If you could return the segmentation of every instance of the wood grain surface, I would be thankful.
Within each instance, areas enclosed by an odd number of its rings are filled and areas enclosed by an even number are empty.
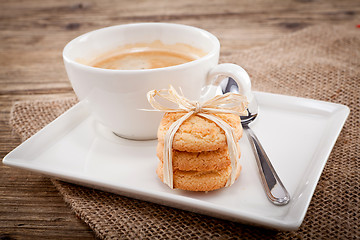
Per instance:
[[[328,23],[336,25],[341,23],[360,24],[360,2],[355,0],[340,1],[336,0],[295,0],[291,1],[265,0],[230,0],[220,1],[208,0],[158,1],[154,0],[102,1],[70,1],[0,0],[0,154],[1,159],[21,142],[8,124],[12,105],[17,101],[32,100],[43,98],[60,98],[74,95],[62,62],[62,50],[67,42],[79,35],[92,30],[108,26],[136,22],[168,22],[186,24],[203,28],[218,36],[222,45],[221,55],[225,56],[241,50],[263,45],[285,35],[313,25]],[[0,239],[29,239],[33,238],[64,239],[92,239],[96,237],[88,226],[77,218],[63,201],[61,196],[48,178],[38,174],[5,166],[0,164]]]

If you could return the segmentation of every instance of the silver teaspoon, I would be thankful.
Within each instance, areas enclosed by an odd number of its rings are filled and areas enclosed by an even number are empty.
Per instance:
[[[286,205],[290,200],[290,196],[277,174],[260,142],[250,127],[249,124],[255,120],[258,114],[258,105],[255,98],[253,98],[248,107],[248,116],[241,116],[241,121],[243,128],[246,133],[253,150],[261,178],[262,185],[269,200],[276,205]],[[231,78],[229,78],[226,84],[221,83],[222,93],[233,92],[239,93],[238,87],[235,81]]]

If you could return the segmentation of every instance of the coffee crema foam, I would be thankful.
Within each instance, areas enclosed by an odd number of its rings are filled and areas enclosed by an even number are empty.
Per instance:
[[[161,68],[178,65],[196,60],[206,55],[206,53],[201,50],[189,45],[181,43],[172,44],[170,45],[164,44],[159,40],[149,43],[144,43],[128,44],[103,54],[95,58],[85,65],[87,65],[98,68],[120,70],[133,70],[150,69]]]

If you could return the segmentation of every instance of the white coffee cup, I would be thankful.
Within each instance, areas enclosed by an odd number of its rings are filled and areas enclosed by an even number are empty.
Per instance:
[[[177,89],[181,88],[185,96],[192,100],[213,96],[212,86],[220,84],[218,76],[222,75],[232,77],[238,84],[242,93],[251,99],[251,85],[249,76],[240,66],[232,64],[218,64],[220,48],[219,40],[212,34],[204,30],[190,26],[166,23],[138,23],[108,27],[93,31],[77,37],[66,45],[63,52],[65,66],[69,79],[76,94],[81,101],[87,101],[94,117],[102,124],[119,136],[130,139],[141,140],[155,139],[157,135],[157,129],[163,113],[145,111],[141,109],[152,109],[146,98],[147,92],[153,89],[165,89],[172,85]],[[196,60],[182,64],[163,68],[135,70],[116,70],[96,68],[80,63],[83,59],[91,59],[106,52],[126,44],[152,42],[158,40],[166,44],[184,43],[205,51],[206,55]]]

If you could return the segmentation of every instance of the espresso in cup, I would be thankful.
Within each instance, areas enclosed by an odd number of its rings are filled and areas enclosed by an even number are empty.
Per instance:
[[[99,68],[118,70],[134,70],[151,69],[168,67],[182,64],[196,60],[206,55],[206,53],[200,49],[191,46],[187,44],[180,44],[180,43],[168,45],[163,43],[159,40],[149,43],[144,43],[128,44],[124,46],[121,46],[109,52],[103,54],[97,57],[86,65]]]

